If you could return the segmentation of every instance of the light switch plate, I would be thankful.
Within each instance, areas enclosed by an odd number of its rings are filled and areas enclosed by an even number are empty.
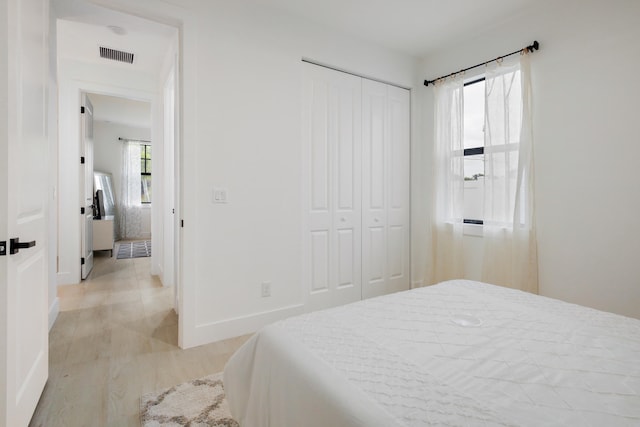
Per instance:
[[[213,191],[213,200],[212,200],[214,204],[224,204],[228,203],[228,190],[225,188],[214,188]]]
[[[266,297],[270,297],[271,295],[271,283],[270,281],[266,281],[261,283],[261,295],[263,298]]]

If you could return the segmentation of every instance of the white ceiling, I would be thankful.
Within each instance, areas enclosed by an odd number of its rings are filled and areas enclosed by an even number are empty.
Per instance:
[[[100,121],[116,123],[141,128],[151,128],[151,105],[147,102],[139,101],[118,97],[90,93],[88,95],[92,105],[94,113],[93,117],[95,121]]]
[[[476,37],[486,31],[534,7],[543,7],[548,0],[234,0],[278,9],[290,15],[303,18],[380,45],[418,57],[424,57],[471,37]],[[100,63],[114,63],[98,57],[98,45],[135,53],[136,57],[133,66],[144,71],[156,71],[167,46],[177,34],[177,30],[172,27],[104,8],[77,0],[53,0],[55,11],[60,18],[59,49],[63,57]],[[128,32],[123,36],[115,34],[109,29],[111,25],[122,27]]]
[[[257,4],[273,6],[295,16],[299,16],[389,48],[407,53],[417,57],[424,57],[446,47],[471,37],[477,36],[497,25],[525,12],[532,7],[543,6],[544,1],[538,0],[246,0]]]
[[[423,57],[470,37],[475,37],[508,20],[527,11],[531,7],[542,6],[544,0],[262,0],[234,0],[277,9],[291,16],[303,18],[371,42],[418,57]],[[101,7],[82,0],[51,0],[57,20],[57,47],[59,57],[155,74],[160,69],[168,48],[177,38],[177,28]],[[150,126],[150,111],[147,103],[100,95],[92,95],[96,120],[108,121],[137,126]],[[135,54],[134,65],[99,58],[99,45]],[[121,27],[126,34],[116,34],[110,26]]]
[[[543,7],[546,0],[281,0],[234,0],[277,9],[295,17],[300,17],[380,45],[418,57],[424,57],[472,37],[476,37],[509,19],[527,12],[531,7]],[[118,67],[128,67],[142,72],[155,73],[160,68],[169,44],[178,36],[176,28],[94,5],[81,0],[53,0],[53,7],[58,18],[58,53],[60,57]],[[120,63],[99,57],[99,46],[135,53],[134,65]],[[115,34],[108,26],[122,27],[127,34],[121,35]]]

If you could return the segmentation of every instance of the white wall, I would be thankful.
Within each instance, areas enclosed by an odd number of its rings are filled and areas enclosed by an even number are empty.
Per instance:
[[[151,132],[150,128],[130,126],[118,123],[101,121],[94,121],[94,171],[107,172],[112,174],[116,201],[121,201],[122,182],[123,152],[123,142],[118,140],[119,137],[134,139],[151,140]],[[139,238],[149,238],[151,235],[151,206],[145,206],[143,213],[143,219],[142,234]]]
[[[301,131],[302,57],[308,58],[360,74],[411,87],[416,87],[416,59],[384,49],[321,26],[268,9],[254,2],[238,2],[199,0],[190,2],[188,7],[178,7],[145,0],[133,5],[122,0],[103,0],[104,4],[169,21],[174,17],[181,21],[182,51],[182,179],[183,243],[182,303],[180,319],[181,345],[188,347],[252,331],[270,321],[302,310],[301,267]],[[228,189],[229,204],[217,205],[212,204],[212,189],[219,186]],[[272,297],[260,298],[261,281],[272,281]]]
[[[540,294],[630,316],[640,317],[640,223],[637,217],[640,206],[637,187],[640,140],[637,126],[639,113],[640,86],[636,75],[640,61],[640,25],[640,2],[629,0],[569,0],[539,4],[519,18],[497,26],[461,45],[453,46],[425,60],[423,66],[424,77],[431,79],[530,44],[535,39],[540,42],[541,49],[532,56],[536,185],[536,215],[538,231]],[[468,237],[466,244],[470,266],[468,275],[478,277],[482,251],[476,237]],[[424,88],[426,129],[431,128],[433,120],[432,88]],[[433,143],[428,131],[427,146]]]
[[[195,307],[196,325],[202,332],[201,338],[204,342],[248,331],[263,322],[251,319],[260,313],[281,310],[283,315],[303,303],[301,244],[301,132],[302,56],[360,73],[411,87],[414,75],[413,60],[344,36],[325,28],[255,7],[201,1],[199,39],[204,40],[199,59],[198,141],[195,166],[198,173],[196,210],[198,235],[194,242],[196,249],[197,299]],[[213,186],[228,188],[229,205],[211,204]],[[264,280],[272,283],[272,298],[260,298],[260,285]],[[244,329],[232,330],[234,320],[245,317]]]
[[[195,326],[200,332],[193,343],[206,342],[250,331],[270,320],[302,309],[304,291],[301,286],[301,222],[302,218],[301,159],[301,131],[302,57],[407,86],[413,86],[415,62],[412,58],[385,50],[336,33],[332,30],[257,7],[201,1],[198,39],[205,40],[199,52],[198,142],[195,148],[195,159],[185,152],[185,168],[193,159],[198,172],[195,226],[198,232],[193,243],[198,250],[195,254],[196,282]],[[230,202],[224,206],[211,204],[213,186],[227,187]],[[260,285],[264,280],[272,283],[272,297],[260,298]]]

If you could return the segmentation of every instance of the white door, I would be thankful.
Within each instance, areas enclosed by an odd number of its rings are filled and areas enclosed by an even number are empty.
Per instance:
[[[163,283],[166,286],[174,286],[174,308],[178,311],[177,296],[177,288],[175,285],[175,247],[174,231],[175,227],[175,186],[174,169],[175,133],[175,83],[174,72],[171,70],[164,87],[164,143],[163,147],[164,151],[164,195],[163,230],[164,238]]]
[[[48,315],[47,252],[48,196],[48,184],[49,156],[47,138],[48,46],[49,0],[6,0],[0,8],[0,242],[18,237],[20,244],[31,247],[19,249],[18,253],[10,254],[10,244],[5,245],[6,254],[0,257],[0,381],[0,426],[26,426],[30,420],[48,376]]]
[[[86,93],[83,93],[82,97],[81,116],[81,177],[80,181],[81,189],[80,213],[83,218],[81,222],[81,278],[86,279],[93,267],[93,217],[94,195],[93,125],[93,107]]]
[[[363,148],[363,226],[362,249],[362,293],[364,298],[410,289],[410,95],[408,90],[369,80],[363,78],[363,128],[362,132]]]
[[[309,305],[312,310],[360,300],[361,293],[361,78],[305,63],[303,121],[304,185],[305,223],[304,238],[305,282],[309,291]]]

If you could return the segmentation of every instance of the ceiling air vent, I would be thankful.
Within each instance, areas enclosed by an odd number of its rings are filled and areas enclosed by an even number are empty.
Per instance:
[[[100,53],[100,57],[108,59],[127,63],[132,64],[134,58],[134,54],[132,53],[116,50],[105,47],[99,46]]]

